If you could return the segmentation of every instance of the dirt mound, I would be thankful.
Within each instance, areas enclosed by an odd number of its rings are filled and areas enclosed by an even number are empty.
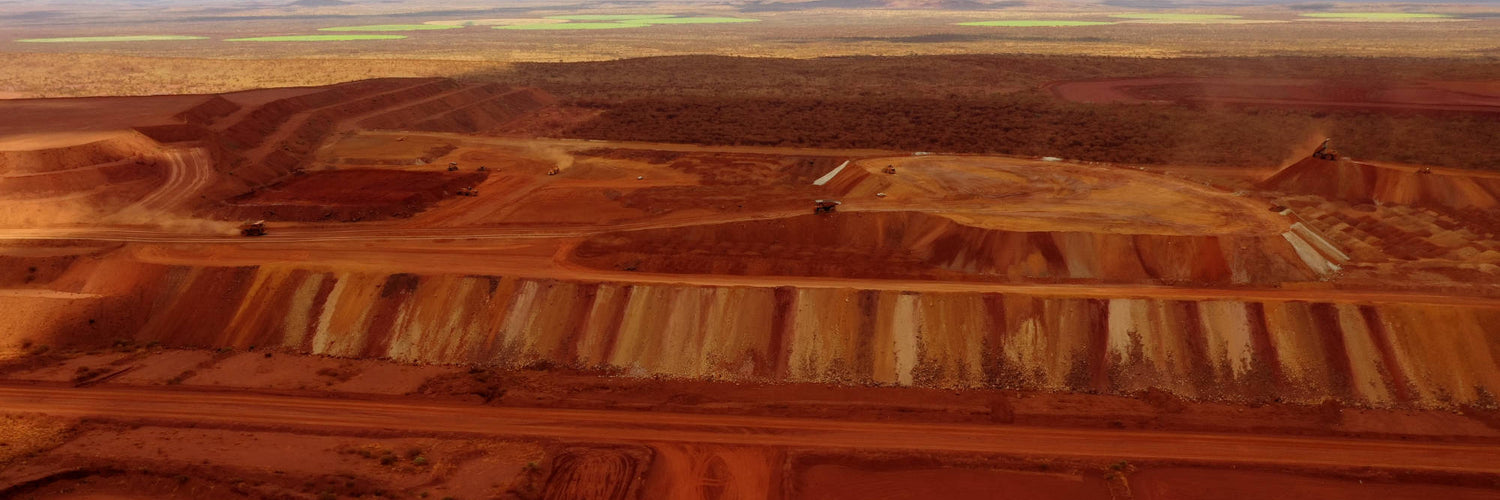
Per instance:
[[[290,221],[353,220],[373,220],[408,217],[427,208],[432,203],[451,196],[460,188],[476,186],[489,175],[484,172],[467,172],[463,173],[352,169],[348,170],[322,171],[296,176],[276,185],[228,200],[225,208],[214,210],[213,214],[228,220],[260,219]]]
[[[271,182],[307,164],[318,146],[334,133],[355,127],[421,130],[473,131],[492,127],[551,102],[545,93],[530,89],[511,91],[496,85],[463,86],[449,79],[393,79],[358,82],[321,92],[272,101],[225,130],[228,145],[246,149],[243,155],[231,162],[231,170],[239,177],[258,184]]]
[[[241,109],[240,105],[216,94],[204,102],[174,116],[185,123],[199,125],[207,125],[218,119],[231,114]]]
[[[114,187],[127,182],[166,176],[169,169],[167,160],[156,156],[139,156],[65,171],[5,176],[0,177],[0,199],[31,199],[57,197],[90,190],[102,186]]]
[[[532,111],[553,105],[554,101],[549,95],[536,89],[522,89],[512,90],[502,86],[492,84],[471,87],[433,99],[420,102],[360,121],[361,127],[376,129],[400,129],[457,132],[472,132],[494,128]]]
[[[1294,250],[1282,236],[1199,236],[1070,232],[1029,232],[996,230],[960,224],[944,217],[914,212],[849,212],[823,216],[810,214],[785,218],[611,233],[593,237],[579,245],[570,258],[590,267],[661,273],[1018,281],[1169,282],[1217,284],[1275,283],[1310,280],[1317,276],[1300,262]]]
[[[1315,195],[1357,203],[1389,203],[1409,205],[1429,205],[1458,210],[1492,209],[1500,206],[1500,176],[1486,173],[1378,165],[1348,160],[1328,161],[1309,157],[1286,167],[1261,183],[1261,187],[1272,190]]]
[[[305,203],[274,200],[264,204],[248,192],[280,182],[307,167],[319,147],[335,134],[351,130],[361,120],[384,115],[392,128],[423,127],[446,130],[472,130],[490,127],[552,102],[548,95],[533,89],[515,90],[493,85],[465,85],[443,78],[393,78],[351,82],[317,89],[271,89],[218,96],[182,96],[94,99],[43,99],[10,106],[36,115],[59,114],[79,123],[80,133],[53,132],[5,137],[5,151],[0,151],[0,186],[9,200],[28,200],[29,205],[8,205],[0,220],[30,224],[40,221],[66,222],[77,220],[80,213],[115,213],[155,190],[150,211],[195,211],[235,196],[227,207],[208,208],[218,217],[306,220],[406,217],[450,191],[478,181],[470,179],[393,190],[391,200],[334,201],[330,211],[315,211],[313,200]],[[108,115],[105,125],[121,128],[101,131],[78,112],[82,107]],[[41,205],[66,194],[68,208],[49,211]],[[259,216],[274,206],[282,206],[281,215]],[[67,213],[63,218],[48,213]]]
[[[160,145],[143,134],[126,132],[115,134],[109,138],[77,145],[41,149],[27,150],[0,151],[0,175],[28,174],[60,171],[155,155]]]
[[[188,123],[172,124],[149,126],[135,127],[134,130],[160,143],[171,143],[206,140],[212,137],[212,130],[199,125]]]
[[[640,484],[651,461],[651,449],[643,447],[628,448],[624,447],[573,447],[567,449],[552,459],[550,476],[547,480],[541,498],[547,500],[582,499],[595,500],[624,500],[639,497]]]
[[[331,105],[356,97],[391,91],[409,85],[409,81],[404,79],[380,79],[362,81],[332,86],[322,91],[275,100],[265,103],[222,130],[222,136],[228,141],[226,145],[239,149],[248,149],[258,146],[278,128],[297,114],[312,109]]]

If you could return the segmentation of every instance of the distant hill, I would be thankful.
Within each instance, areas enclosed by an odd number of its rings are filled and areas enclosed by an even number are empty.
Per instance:
[[[311,8],[318,7],[329,7],[349,5],[351,3],[343,0],[342,0],[297,0],[287,5],[293,7]]]
[[[742,4],[739,9],[743,12],[763,12],[794,11],[823,8],[838,9],[929,9],[952,10],[983,10],[1016,7],[1027,4],[1022,0],[832,0],[770,1],[756,0]]]

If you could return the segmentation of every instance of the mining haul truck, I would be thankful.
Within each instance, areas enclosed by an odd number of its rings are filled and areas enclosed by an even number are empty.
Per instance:
[[[842,204],[841,202],[834,200],[815,200],[814,214],[825,214],[834,212],[837,206]]]
[[[263,236],[266,234],[265,221],[246,222],[239,227],[241,236],[252,237]]]
[[[1315,158],[1325,160],[1334,161],[1338,159],[1338,155],[1331,145],[1331,138],[1329,138],[1324,140],[1320,146],[1315,151],[1312,155]]]

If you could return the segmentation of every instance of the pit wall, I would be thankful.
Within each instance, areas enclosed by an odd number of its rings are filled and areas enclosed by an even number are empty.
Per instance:
[[[1421,173],[1415,170],[1373,165],[1346,160],[1330,161],[1308,158],[1285,168],[1262,183],[1265,188],[1288,192],[1319,195],[1331,199],[1339,199],[1355,203],[1385,203],[1433,206],[1460,210],[1500,208],[1500,178],[1480,173],[1469,174],[1440,169],[1427,173]]]
[[[1208,400],[1321,402],[1330,397],[1352,405],[1437,407],[1490,402],[1500,383],[1500,309],[1408,304],[1367,305],[1317,302],[1066,298],[994,293],[914,293],[897,291],[782,287],[776,288],[584,283],[485,276],[339,273],[281,266],[218,268],[129,265],[129,269],[104,264],[58,281],[76,284],[72,300],[0,297],[0,304],[34,310],[23,323],[34,331],[48,317],[46,303],[60,304],[53,338],[35,342],[99,341],[104,333],[181,346],[273,347],[342,357],[380,357],[419,363],[478,363],[517,367],[540,363],[602,369],[627,375],[940,387],[995,387],[1125,394],[1156,387],[1188,397]],[[103,314],[100,323],[82,323],[90,314]],[[24,325],[0,320],[0,329]]]

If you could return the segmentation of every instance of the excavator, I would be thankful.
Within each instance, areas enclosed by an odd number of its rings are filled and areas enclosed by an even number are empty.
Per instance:
[[[463,187],[458,189],[455,194],[459,196],[473,197],[478,195],[478,192],[472,187]]]
[[[815,201],[814,214],[825,214],[834,212],[837,206],[841,205],[841,202],[836,200],[824,200],[820,199]]]
[[[265,223],[264,219],[259,221],[247,222],[238,227],[242,236],[251,237],[257,237],[266,235]]]
[[[1331,138],[1325,138],[1325,139],[1312,155],[1314,158],[1331,161],[1336,161],[1338,158],[1338,153],[1331,147]]]

